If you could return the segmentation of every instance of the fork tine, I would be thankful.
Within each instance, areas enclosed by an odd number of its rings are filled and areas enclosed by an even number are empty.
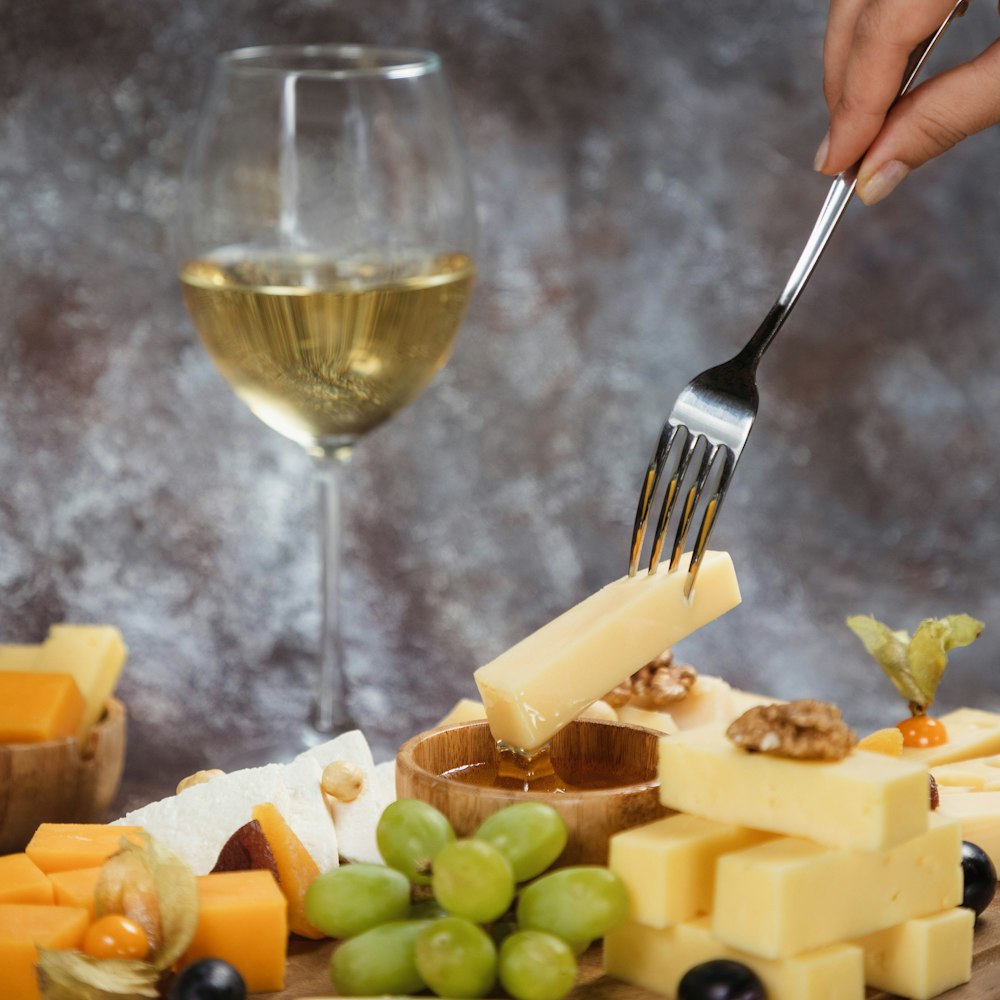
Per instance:
[[[698,531],[684,587],[685,597],[690,597],[694,587],[696,577],[708,544],[709,537],[715,525],[718,515],[732,479],[736,464],[736,457],[732,449],[721,444],[717,449],[722,454],[721,471],[715,487],[708,501],[702,521]]]
[[[649,574],[655,573],[658,565],[664,542],[667,527],[672,517],[681,488],[686,478],[691,461],[699,445],[704,439],[703,435],[694,436],[687,427],[683,427],[686,433],[682,446],[678,450],[678,460],[666,488],[656,526],[648,567]]]
[[[641,491],[632,534],[628,575],[632,577],[636,572],[645,535],[652,501],[669,456],[679,434],[682,430],[686,439],[688,432],[686,427],[672,424],[668,421],[662,429],[658,443],[648,464]]]
[[[669,571],[673,571],[677,568],[693,518],[719,446],[711,446],[703,434],[697,437],[705,441],[705,445],[697,471],[687,490],[675,534],[669,562]]]

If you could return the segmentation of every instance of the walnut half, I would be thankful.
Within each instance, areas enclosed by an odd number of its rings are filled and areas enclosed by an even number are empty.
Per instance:
[[[803,699],[782,704],[773,704],[754,707],[735,720],[727,730],[727,737],[738,746],[744,749],[797,759],[835,761],[844,758],[857,743],[856,734],[844,723],[839,709],[831,704],[811,699]]]
[[[697,674],[693,666],[675,663],[672,651],[668,649],[634,673],[630,678],[605,695],[604,700],[616,708],[629,703],[644,709],[662,710],[686,697],[697,679]]]

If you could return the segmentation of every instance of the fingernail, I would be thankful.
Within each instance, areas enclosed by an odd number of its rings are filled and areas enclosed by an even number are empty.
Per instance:
[[[822,171],[828,157],[830,142],[830,133],[828,131],[822,140],[815,154],[813,168],[817,171]]]
[[[873,205],[888,196],[909,173],[910,169],[907,165],[897,160],[890,160],[880,166],[873,174],[866,176],[859,176],[856,192],[859,198],[867,205]]]

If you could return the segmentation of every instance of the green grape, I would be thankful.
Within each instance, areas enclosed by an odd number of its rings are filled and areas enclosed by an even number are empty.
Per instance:
[[[497,959],[495,947],[488,935],[477,925],[458,917],[446,917],[434,922],[420,933],[416,945],[416,967],[427,986],[439,996],[457,998],[476,998],[485,996],[492,988],[496,979]]]
[[[590,941],[604,936],[625,920],[629,912],[629,897],[623,882],[613,871],[599,866],[580,866],[560,869],[546,875],[524,888],[519,899],[517,915],[519,927],[549,932],[561,938],[572,946],[582,949]]]
[[[407,918],[410,907],[410,884],[406,877],[394,869],[374,864],[351,864],[331,870],[315,878],[308,887],[304,901],[307,920],[330,937],[341,938],[354,936],[380,924]]]
[[[455,834],[447,817],[431,805],[420,800],[403,798],[394,801],[383,812],[377,824],[376,837],[378,848],[385,862],[391,867],[400,871],[412,882],[425,885],[431,883],[427,871],[431,861],[441,848],[455,840]]]
[[[571,991],[576,981],[577,962],[569,945],[558,937],[541,931],[523,930],[515,933],[505,939],[500,947],[498,967],[501,985],[516,1000],[559,1000]]]
[[[503,854],[485,840],[468,839],[455,842],[444,847],[433,859],[432,887],[437,901],[450,913],[478,923],[487,923],[501,916],[510,906],[515,894],[515,883],[511,866]]]
[[[340,945],[333,953],[330,964],[330,978],[335,989],[341,996],[376,996],[414,994],[426,987],[416,967],[416,942],[419,935],[432,922],[421,920],[388,922],[372,928]]]
[[[549,804],[538,802],[522,802],[502,809],[485,820],[474,836],[493,844],[510,862],[517,882],[524,882],[541,874],[560,856],[567,842],[567,827],[560,814]]]

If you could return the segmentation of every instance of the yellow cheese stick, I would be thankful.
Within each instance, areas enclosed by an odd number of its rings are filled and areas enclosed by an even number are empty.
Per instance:
[[[91,728],[100,718],[119,678],[127,653],[121,634],[116,627],[104,625],[53,625],[31,669],[43,673],[64,673],[73,676],[85,700],[85,708],[77,735],[81,748]]]
[[[589,706],[668,647],[739,604],[741,596],[730,556],[723,552],[707,552],[691,599],[685,598],[683,590],[689,556],[684,557],[676,571],[622,578],[603,588],[474,672],[494,737],[526,752],[538,749]]]

